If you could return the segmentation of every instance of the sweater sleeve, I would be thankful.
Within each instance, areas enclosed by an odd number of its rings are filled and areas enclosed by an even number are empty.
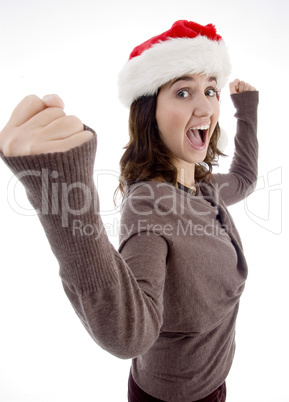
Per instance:
[[[123,256],[113,248],[106,234],[99,212],[97,193],[93,181],[93,169],[96,146],[96,136],[93,139],[66,152],[17,157],[1,157],[4,161],[18,177],[24,186],[30,202],[37,212],[50,244],[51,248],[59,263],[60,274],[65,291],[82,323],[95,341],[104,349],[119,358],[130,358],[138,356],[148,350],[158,337],[162,321],[162,296],[167,248],[166,241],[160,236],[154,234],[131,237],[123,249]],[[144,258],[145,250],[150,250],[150,259]],[[155,274],[151,276],[152,269]]]
[[[257,91],[248,91],[231,95],[232,100],[236,110],[235,116],[237,119],[237,127],[235,139],[235,150],[229,173],[225,174],[214,174],[212,178],[217,190],[226,204],[231,205],[240,201],[250,194],[254,190],[257,178],[258,170],[258,152],[257,129],[257,108],[259,95]]]

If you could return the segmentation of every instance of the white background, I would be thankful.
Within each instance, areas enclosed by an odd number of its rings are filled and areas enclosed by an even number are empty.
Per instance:
[[[118,73],[134,46],[151,37],[168,29],[176,19],[189,19],[203,24],[214,23],[228,45],[233,66],[232,78],[239,77],[257,87],[260,92],[259,120],[260,162],[258,190],[247,201],[230,208],[243,240],[250,269],[249,279],[242,300],[237,329],[237,348],[235,361],[227,382],[229,402],[289,402],[288,375],[288,260],[285,255],[288,244],[288,213],[285,209],[288,202],[288,140],[288,104],[289,96],[288,73],[288,1],[217,0],[199,1],[187,0],[147,1],[125,0],[47,0],[0,0],[0,127],[4,125],[16,104],[26,95],[32,93],[42,96],[47,93],[57,93],[64,99],[67,114],[75,114],[98,132],[98,150],[95,167],[104,220],[112,242],[117,247],[117,234],[114,228],[118,218],[117,212],[106,212],[113,209],[112,196],[117,185],[118,163],[128,138],[127,131],[128,111],[118,102],[116,82]],[[25,196],[23,188],[12,180],[12,174],[2,162],[0,168],[0,217],[1,221],[0,300],[1,327],[0,336],[0,400],[4,402],[65,402],[84,401],[89,402],[126,401],[127,380],[130,362],[119,360],[103,351],[93,342],[80,323],[64,294],[58,275],[58,264],[51,252],[43,231]],[[234,113],[227,89],[222,92],[221,123],[231,137],[227,153],[232,156],[232,140],[234,132]],[[221,170],[226,172],[230,159],[221,160]]]

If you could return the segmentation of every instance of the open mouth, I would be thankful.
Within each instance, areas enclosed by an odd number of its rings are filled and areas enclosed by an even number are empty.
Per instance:
[[[193,147],[199,149],[203,149],[205,146],[207,141],[210,124],[205,124],[207,125],[202,125],[191,128],[186,132],[186,135],[189,141]]]

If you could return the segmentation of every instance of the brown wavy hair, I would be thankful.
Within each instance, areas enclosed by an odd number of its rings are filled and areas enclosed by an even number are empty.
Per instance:
[[[121,171],[119,179],[119,185],[116,191],[120,190],[121,194],[123,195],[127,186],[139,181],[146,181],[155,179],[168,182],[176,186],[177,180],[177,170],[173,163],[175,157],[164,143],[161,138],[156,119],[156,114],[157,94],[152,96],[143,96],[137,99],[130,107],[129,124],[129,143],[124,147],[125,151],[120,161],[120,167]],[[195,165],[195,177],[197,181],[204,180],[209,181],[212,171],[213,166],[217,164],[219,155],[225,155],[218,149],[217,144],[220,134],[220,128],[218,123],[217,123],[209,144],[206,156],[203,162]]]

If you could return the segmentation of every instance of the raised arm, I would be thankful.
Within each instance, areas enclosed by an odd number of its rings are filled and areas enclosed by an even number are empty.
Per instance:
[[[58,260],[64,289],[83,324],[95,341],[104,349],[121,358],[131,358],[143,353],[150,348],[158,336],[162,322],[162,294],[164,282],[167,243],[162,237],[152,234],[143,236],[132,236],[123,247],[122,256],[111,245],[105,232],[99,213],[97,193],[93,181],[93,170],[96,145],[96,135],[84,127],[78,118],[65,116],[62,101],[57,97],[40,99],[34,96],[26,98],[17,106],[8,123],[0,134],[0,145],[3,159],[24,185],[30,202],[37,212],[53,252]],[[149,260],[145,251],[150,249]]]
[[[228,174],[213,174],[213,181],[225,203],[229,205],[239,202],[253,191],[257,178],[258,164],[257,118],[258,93],[254,87],[242,81],[236,80],[230,84],[230,89],[232,101],[236,109],[235,117],[237,118],[237,127],[235,139],[235,150],[233,159]]]

